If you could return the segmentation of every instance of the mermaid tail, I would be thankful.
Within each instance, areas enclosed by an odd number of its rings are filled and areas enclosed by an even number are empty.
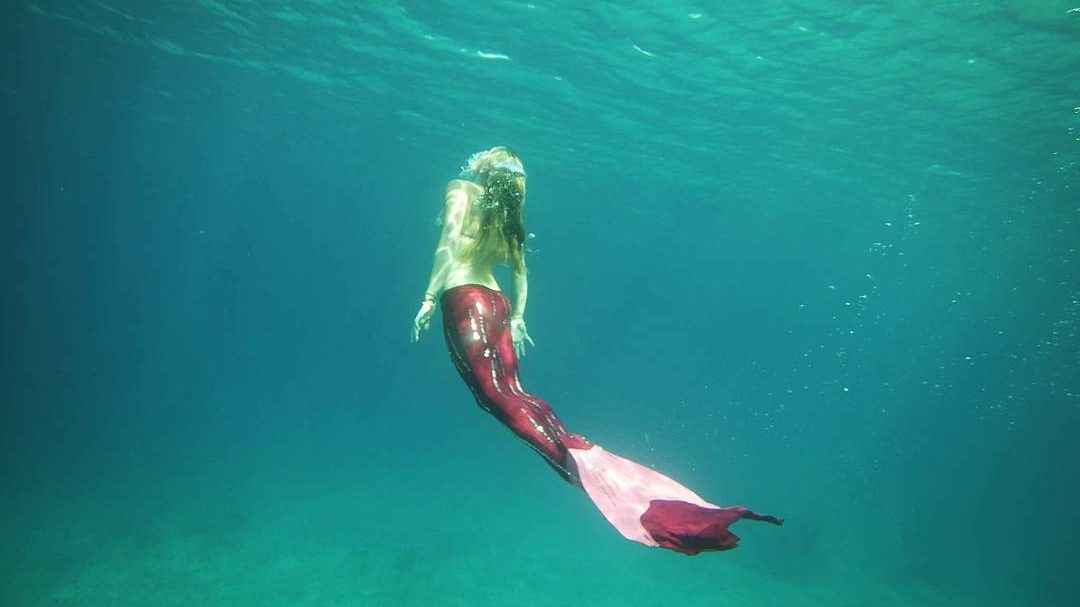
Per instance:
[[[661,473],[611,453],[566,429],[547,403],[524,390],[518,376],[518,361],[513,347],[509,325],[510,305],[503,293],[479,285],[463,285],[445,291],[442,297],[444,333],[452,361],[480,406],[494,416],[537,452],[567,481],[582,487],[607,520],[626,538],[651,546],[658,546],[693,555],[705,550],[724,550],[734,548],[739,538],[727,528],[742,517],[781,525],[783,520],[753,512],[741,506],[721,507],[705,501],[694,492]]]

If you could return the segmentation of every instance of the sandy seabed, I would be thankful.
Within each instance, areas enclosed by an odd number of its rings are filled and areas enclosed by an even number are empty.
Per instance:
[[[54,490],[8,502],[2,529],[0,604],[22,607],[291,606],[535,606],[543,603],[600,606],[736,605],[741,606],[940,606],[967,605],[932,589],[898,585],[867,570],[790,566],[800,560],[789,557],[776,569],[762,553],[787,530],[742,522],[734,528],[744,539],[739,550],[689,557],[624,541],[576,490],[545,475],[514,479],[512,474],[461,481],[438,471],[431,478],[308,478],[302,481],[240,478],[170,480],[67,492]]]

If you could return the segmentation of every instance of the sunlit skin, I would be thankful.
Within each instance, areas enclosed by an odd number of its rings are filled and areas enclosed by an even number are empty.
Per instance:
[[[477,203],[485,192],[483,177],[478,182],[455,178],[447,184],[441,234],[435,250],[431,273],[423,301],[413,323],[411,337],[412,342],[418,341],[421,332],[428,329],[442,291],[462,285],[477,284],[496,290],[501,290],[494,276],[494,267],[505,260],[488,255],[478,254],[469,259],[463,253],[479,232],[480,214],[477,210]],[[524,356],[525,344],[534,345],[527,331],[524,318],[528,292],[527,270],[523,266],[512,271],[511,316],[511,330],[515,350],[519,357]],[[479,169],[501,161],[517,162],[502,148],[496,147],[482,154],[477,165]],[[521,189],[525,190],[525,177],[518,178]]]

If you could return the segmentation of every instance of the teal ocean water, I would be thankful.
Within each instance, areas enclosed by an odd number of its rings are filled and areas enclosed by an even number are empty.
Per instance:
[[[18,0],[0,27],[3,170],[0,475],[0,604],[8,606],[419,606],[580,604],[594,606],[1062,606],[1075,604],[1080,556],[1080,196],[1080,13],[1072,0],[651,2],[120,0]],[[438,330],[410,345],[409,327],[427,281],[445,184],[471,152],[503,143],[517,149],[529,170],[530,294],[527,321],[536,346],[523,361],[523,379],[577,433],[673,476],[719,504],[741,504],[787,518],[784,528],[740,522],[738,550],[688,557],[622,540],[586,499],[476,405],[448,361]]]

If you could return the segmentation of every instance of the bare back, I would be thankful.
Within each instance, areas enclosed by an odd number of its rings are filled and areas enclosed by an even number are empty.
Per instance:
[[[481,215],[478,203],[484,192],[484,188],[473,182],[459,179],[447,183],[446,202],[443,218],[443,232],[440,242],[440,248],[444,247],[449,256],[445,288],[450,288],[466,284],[478,284],[496,290],[501,290],[495,279],[493,271],[495,263],[501,261],[481,251],[470,258],[466,258],[465,251],[475,240],[479,234]]]

